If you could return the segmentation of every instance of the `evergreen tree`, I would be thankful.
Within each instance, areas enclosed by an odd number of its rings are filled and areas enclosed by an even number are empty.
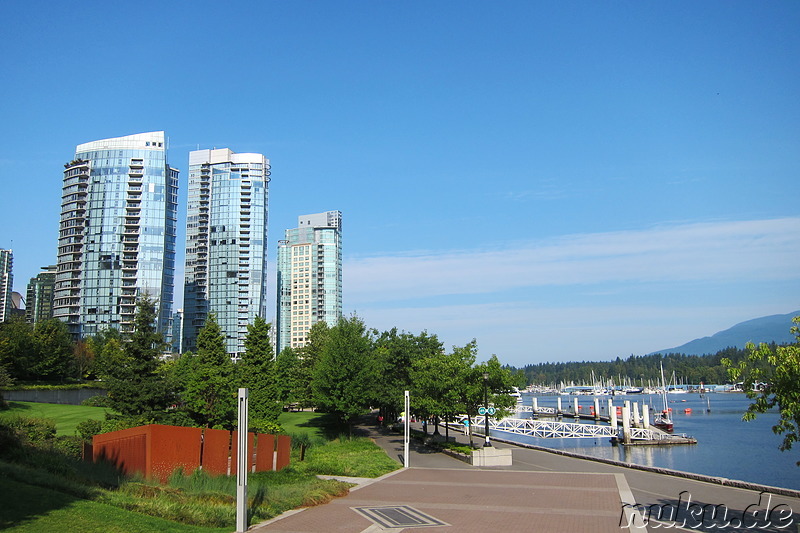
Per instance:
[[[279,393],[276,381],[273,351],[270,339],[270,325],[262,318],[257,316],[252,324],[248,326],[248,332],[245,342],[245,353],[236,367],[242,386],[249,388],[249,411],[251,419],[277,422],[283,406],[279,399]]]
[[[224,337],[213,313],[208,315],[204,326],[199,332],[197,342],[197,351],[191,364],[192,372],[186,381],[186,389],[183,397],[187,411],[194,421],[208,428],[232,428],[236,411],[236,391],[233,381],[233,364],[225,349]]]
[[[306,389],[306,384],[302,380],[302,372],[301,363],[296,352],[292,348],[288,347],[282,350],[278,355],[275,361],[274,368],[275,382],[278,401],[283,406],[293,405],[299,403],[301,392]]]
[[[173,401],[173,396],[161,371],[160,355],[163,344],[163,337],[155,330],[155,304],[151,299],[145,297],[138,300],[134,324],[134,330],[122,347],[122,353],[119,353],[118,346],[106,346],[114,360],[114,364],[110,364],[106,370],[110,407],[125,416],[139,416],[153,419],[157,419],[163,415],[166,409]]]

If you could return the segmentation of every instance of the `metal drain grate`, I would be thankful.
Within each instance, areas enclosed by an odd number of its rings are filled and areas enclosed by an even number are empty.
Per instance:
[[[409,506],[380,506],[378,507],[353,507],[352,509],[366,518],[383,528],[389,529],[398,528],[416,528],[446,526],[450,525]]]

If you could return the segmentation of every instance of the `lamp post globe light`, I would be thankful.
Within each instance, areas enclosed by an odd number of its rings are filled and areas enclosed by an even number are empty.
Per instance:
[[[489,372],[483,372],[484,388],[484,408],[485,412],[484,416],[485,426],[484,430],[485,434],[485,438],[484,447],[491,447],[490,439],[489,434],[489,420],[488,422],[489,415],[488,408],[489,410],[488,401],[488,384]]]

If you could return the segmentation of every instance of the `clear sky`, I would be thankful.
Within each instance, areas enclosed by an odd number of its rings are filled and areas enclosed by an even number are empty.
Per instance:
[[[672,347],[754,317],[800,310],[800,205],[797,198],[800,158],[800,8],[798,1],[618,2],[445,1],[53,2],[8,0],[0,4],[3,27],[0,52],[0,247],[14,249],[15,290],[22,292],[41,266],[55,263],[63,163],[72,159],[77,143],[163,129],[170,138],[169,163],[181,170],[181,227],[185,210],[188,152],[199,147],[263,153],[271,160],[270,217],[270,299],[274,301],[274,258],[285,228],[296,227],[298,215],[338,209],[343,212],[345,313],[357,313],[371,328],[436,333],[448,348],[477,339],[481,361],[493,354],[514,366],[544,361],[610,359]],[[175,289],[182,285],[182,255]]]

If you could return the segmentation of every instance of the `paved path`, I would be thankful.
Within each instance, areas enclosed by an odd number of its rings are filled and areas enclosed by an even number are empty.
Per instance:
[[[412,446],[409,460],[410,468],[397,471],[376,480],[368,480],[351,490],[350,494],[325,505],[291,513],[251,528],[258,533],[354,532],[411,531],[436,527],[441,532],[501,531],[505,533],[532,532],[561,532],[652,531],[669,528],[673,531],[738,532],[744,531],[798,532],[800,498],[763,494],[759,491],[718,485],[706,482],[639,470],[494,442],[495,447],[512,449],[513,463],[511,467],[478,468],[418,445]],[[364,426],[364,431],[394,459],[403,462],[403,436]],[[466,437],[450,432],[461,442],[467,442]]]

